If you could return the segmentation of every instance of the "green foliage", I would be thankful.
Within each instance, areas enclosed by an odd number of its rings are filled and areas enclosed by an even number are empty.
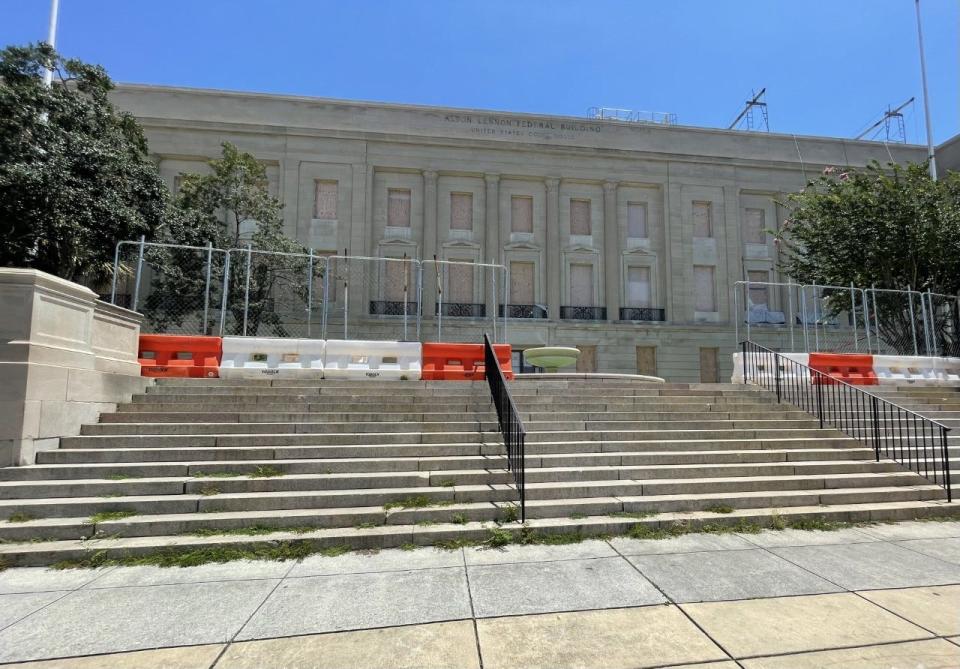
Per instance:
[[[6,520],[11,523],[20,523],[27,522],[35,518],[30,514],[22,512],[15,512],[9,516]]]
[[[101,67],[63,58],[44,44],[5,48],[0,54],[0,259],[0,266],[30,267],[76,281],[104,284],[111,276],[116,242],[155,235],[164,222],[168,207],[168,192],[148,152],[145,137],[132,115],[116,110],[107,97],[114,84]],[[45,65],[52,65],[55,75],[50,88],[41,82]]]
[[[925,164],[889,165],[884,167],[874,163],[861,170],[829,168],[801,192],[790,195],[785,205],[791,210],[776,238],[785,255],[784,270],[798,282],[846,286],[850,284],[900,290],[910,287],[917,290],[954,295],[960,292],[960,174],[949,172],[936,182],[930,179]],[[899,296],[881,294],[878,305],[881,338],[904,353],[913,353],[910,331],[911,316],[908,303]],[[849,308],[849,292],[839,291],[828,299],[828,308],[835,314]],[[940,339],[952,336],[945,331],[949,314],[943,313],[935,327]],[[945,348],[953,342],[941,341]]]
[[[283,233],[282,203],[270,194],[266,168],[256,157],[226,141],[220,158],[208,162],[209,174],[183,174],[164,233],[164,241],[193,246],[204,246],[209,242],[217,249],[244,249],[249,244],[254,251],[250,257],[248,334],[288,335],[275,304],[285,299],[297,298],[301,306],[307,295],[308,259],[278,254],[306,254],[307,249]],[[206,254],[163,249],[150,249],[147,254],[150,264],[160,268],[143,310],[154,327],[159,330],[181,325],[187,316],[202,310],[205,281]],[[228,283],[231,334],[243,334],[244,295],[247,288],[247,258],[243,252],[233,252]],[[211,276],[223,277],[225,259],[223,254],[213,254]],[[322,277],[324,264],[315,261],[313,268],[314,279]],[[201,329],[207,331],[213,323],[206,323]]]
[[[96,513],[89,518],[89,522],[95,524],[106,521],[118,520],[137,515],[136,512],[130,511],[114,510],[116,511],[104,511]]]
[[[502,508],[502,514],[498,520],[501,523],[508,523],[517,522],[520,517],[519,508],[515,505],[511,504]]]

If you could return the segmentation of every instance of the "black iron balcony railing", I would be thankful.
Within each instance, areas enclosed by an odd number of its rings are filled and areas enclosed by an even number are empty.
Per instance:
[[[435,303],[435,314],[440,314],[442,309],[442,315],[447,317],[481,318],[486,316],[486,304],[463,303],[453,302]]]
[[[560,306],[560,318],[570,320],[606,320],[607,307],[585,306]]]
[[[776,393],[778,403],[785,401],[817,417],[821,427],[831,426],[862,442],[874,450],[877,461],[882,457],[894,460],[935,484],[945,488],[948,502],[952,501],[948,440],[949,427],[825,373],[818,371],[750,341],[740,343],[745,383],[757,385]]]
[[[619,311],[620,312],[619,319],[622,321],[656,321],[661,322],[666,320],[665,315],[665,309],[661,308],[637,307],[621,307]]]
[[[525,429],[519,412],[511,395],[496,355],[488,336],[484,334],[485,375],[491,392],[492,400],[497,412],[499,428],[507,451],[507,469],[512,473],[519,496],[520,521],[525,523]]]
[[[508,304],[506,314],[508,318],[546,319],[548,317],[546,308],[539,305]],[[504,317],[504,305],[500,305],[498,309],[498,317]]]
[[[400,316],[407,315],[409,316],[416,315],[418,310],[418,303],[414,301],[397,301],[371,300],[369,304],[369,311],[370,315],[377,315]]]

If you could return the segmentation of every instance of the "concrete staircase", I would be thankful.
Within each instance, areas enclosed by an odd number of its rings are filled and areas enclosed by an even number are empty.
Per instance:
[[[495,520],[515,529],[514,490],[486,383],[164,379],[77,436],[63,439],[59,450],[40,453],[35,466],[0,469],[0,520],[0,555],[8,565],[35,565],[83,559],[95,552],[111,557],[215,546],[258,546],[280,541],[308,541],[317,547],[375,548],[488,537]],[[617,534],[641,524],[770,522],[773,516],[849,521],[902,519],[954,513],[960,505],[946,505],[944,491],[891,461],[875,462],[874,452],[788,405],[777,405],[770,394],[744,385],[643,384],[610,380],[514,381],[510,387],[527,426],[527,525],[541,533]]]

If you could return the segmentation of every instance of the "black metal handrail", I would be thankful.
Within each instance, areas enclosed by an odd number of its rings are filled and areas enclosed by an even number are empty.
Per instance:
[[[505,377],[501,369],[495,352],[488,336],[484,333],[485,374],[497,413],[499,426],[507,452],[507,468],[512,474],[520,497],[520,520],[525,523],[525,438],[526,432],[518,410],[507,385]]]
[[[757,385],[776,393],[778,403],[786,401],[817,417],[821,428],[830,425],[874,449],[877,462],[882,457],[894,460],[946,490],[948,503],[952,501],[948,440],[949,427],[826,373],[811,368],[751,341],[745,341],[741,343],[744,383]]]

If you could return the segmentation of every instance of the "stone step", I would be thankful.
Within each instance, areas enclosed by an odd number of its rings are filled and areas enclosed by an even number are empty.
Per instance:
[[[420,432],[497,432],[498,425],[495,419],[486,421],[398,422],[302,422],[267,423],[125,423],[84,425],[80,434],[85,436],[150,435],[305,434],[321,434],[370,433],[393,434]],[[549,430],[571,432],[594,431],[705,430],[746,429],[819,429],[819,421],[808,417],[786,419],[740,419],[635,421],[631,420],[599,420],[581,421],[558,419],[543,421],[528,421],[524,424],[528,434]]]
[[[212,435],[115,435],[66,437],[61,439],[60,450],[83,449],[195,448],[199,447],[218,448],[243,447],[311,446],[335,445],[342,446],[421,444],[467,444],[502,443],[500,432],[481,432],[329,433],[311,434],[238,434]],[[575,430],[527,431],[526,436],[527,446],[541,442],[640,441],[768,439],[809,438],[831,438],[840,436],[834,429],[806,428],[758,429],[731,429],[678,430],[668,429],[646,430]]]
[[[5,468],[0,468],[0,480],[27,481],[82,479],[122,480],[130,478],[149,478],[199,476],[250,475],[258,468],[267,467],[286,474],[409,471],[440,471],[450,469],[497,469],[506,467],[506,457],[495,455],[453,457],[388,457],[284,460],[194,461],[167,463],[114,463],[46,464]],[[871,460],[875,457],[872,447],[820,449],[808,448],[771,450],[734,450],[621,452],[526,455],[527,467],[566,467],[687,464],[806,461]]]
[[[300,422],[306,423],[323,422],[373,422],[377,421],[398,422],[490,421],[497,418],[492,408],[488,411],[472,413],[456,412],[418,412],[408,413],[380,412],[375,413],[295,412],[129,412],[105,413],[100,415],[100,424],[133,423],[273,423]],[[592,421],[605,420],[663,421],[672,420],[688,421],[711,420],[773,420],[805,418],[810,416],[797,409],[786,409],[781,410],[753,411],[734,410],[712,411],[661,411],[563,412],[563,417],[568,420]],[[521,418],[525,421],[540,421],[557,419],[557,412],[521,412]]]
[[[159,551],[186,551],[211,547],[248,548],[270,546],[282,541],[303,542],[316,550],[337,546],[348,546],[355,549],[386,548],[409,544],[428,545],[453,538],[484,540],[489,536],[491,524],[473,521],[462,524],[412,525],[390,525],[382,527],[340,528],[321,529],[309,532],[278,532],[259,536],[225,535],[214,536],[168,535],[149,537],[122,537],[87,540],[78,539],[40,542],[10,543],[0,545],[0,557],[11,566],[43,566],[66,560],[82,560],[96,553],[107,559],[145,555]],[[574,534],[589,536],[625,533],[636,525],[654,528],[684,523],[692,527],[702,524],[735,524],[744,522],[769,525],[773,519],[784,521],[795,519],[819,518],[828,521],[868,521],[901,520],[958,513],[959,505],[946,505],[940,501],[913,501],[790,507],[738,509],[729,514],[717,514],[706,511],[663,513],[641,519],[592,516],[581,518],[530,518],[528,525],[531,531],[546,534]],[[516,523],[507,523],[504,529],[520,529]]]
[[[10,480],[0,481],[0,499],[33,499],[49,497],[73,497],[199,494],[204,495],[244,492],[272,492],[318,490],[352,490],[372,488],[409,488],[425,486],[448,486],[510,484],[513,474],[500,467],[493,469],[453,469],[434,471],[341,472],[301,473],[261,477],[253,475],[214,478],[189,476],[127,479],[123,480],[83,479],[26,481]],[[892,461],[859,460],[714,463],[677,464],[526,467],[527,484],[568,481],[599,481],[772,476],[839,474],[873,472],[899,472],[904,469]]]
[[[64,517],[90,515],[103,511],[130,511],[140,514],[237,511],[376,506],[411,498],[424,499],[435,506],[450,503],[503,502],[515,499],[516,493],[511,483],[485,485],[425,486],[382,488],[310,490],[267,490],[260,492],[227,492],[215,494],[133,495],[114,497],[61,497],[0,499],[0,517],[5,518],[15,513],[23,513],[38,518]],[[928,485],[926,481],[911,472],[891,471],[830,474],[771,475],[631,480],[563,481],[527,483],[527,500],[664,495],[692,495],[736,492],[890,487]]]
[[[115,537],[172,535],[234,531],[251,528],[322,528],[443,523],[493,521],[503,518],[504,503],[476,502],[433,507],[385,510],[382,506],[358,507],[343,509],[295,509],[279,511],[252,511],[142,515],[93,523],[89,517],[42,519],[0,524],[0,541],[24,541],[89,538],[95,535]],[[619,514],[655,514],[669,512],[694,512],[723,507],[738,510],[770,507],[775,508],[837,504],[856,504],[939,500],[943,490],[935,486],[860,488],[802,491],[771,491],[674,496],[575,498],[559,500],[535,500],[528,503],[527,518],[566,518],[590,515],[615,517]]]
[[[267,397],[285,396],[304,397],[312,396],[319,397],[331,396],[342,397],[388,397],[399,394],[405,397],[489,397],[489,389],[481,385],[466,387],[459,384],[422,388],[402,386],[386,388],[379,384],[371,384],[346,390],[338,387],[268,387],[212,386],[187,387],[151,386],[141,396],[149,397],[156,396],[218,397],[223,396],[242,397],[246,396]],[[511,393],[515,399],[530,397],[545,396],[550,398],[569,396],[571,390],[577,393],[587,390],[592,397],[620,396],[629,397],[739,397],[756,395],[764,392],[746,385],[719,389],[662,388],[656,385],[640,388],[616,387],[597,387],[588,389],[537,389],[515,384],[510,386]]]
[[[504,446],[498,443],[478,444],[372,444],[315,446],[243,447],[177,447],[65,449],[37,452],[37,464],[76,464],[83,463],[164,462],[292,459],[386,457],[502,455]],[[842,449],[861,446],[860,442],[844,437],[683,440],[648,440],[535,442],[526,445],[526,455],[593,453],[641,450],[664,451],[728,450],[733,449],[831,448]]]

